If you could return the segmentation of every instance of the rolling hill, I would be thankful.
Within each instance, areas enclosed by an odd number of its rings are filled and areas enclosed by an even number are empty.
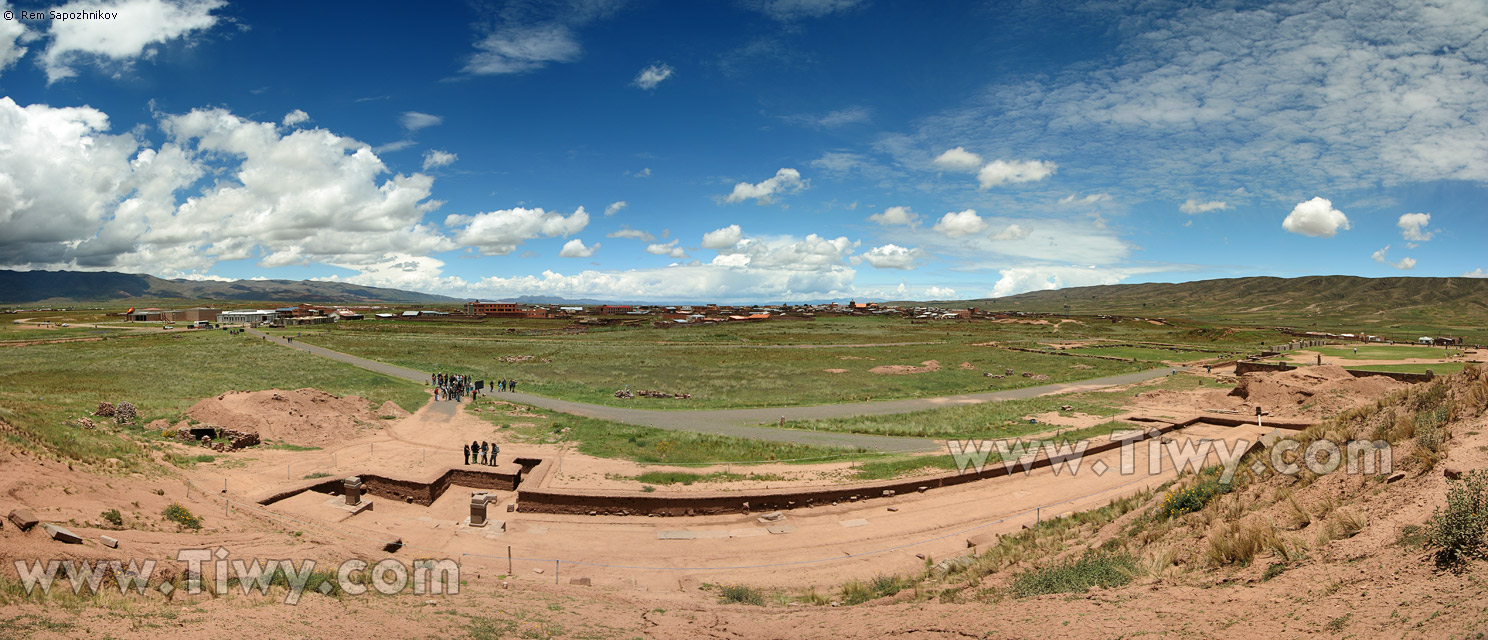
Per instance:
[[[338,282],[274,280],[200,281],[179,279],[167,280],[148,275],[111,272],[33,271],[0,270],[0,302],[11,303],[106,301],[125,301],[133,299],[231,300],[358,303],[365,302],[442,303],[459,301],[451,297]]]

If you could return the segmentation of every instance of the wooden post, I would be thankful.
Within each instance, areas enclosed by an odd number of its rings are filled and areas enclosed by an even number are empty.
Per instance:
[[[555,571],[554,575],[555,581],[555,585],[559,584],[559,560],[555,560]]]
[[[508,563],[508,571],[507,575],[510,576],[513,574],[512,567],[512,556],[511,547],[509,544],[507,547]]]

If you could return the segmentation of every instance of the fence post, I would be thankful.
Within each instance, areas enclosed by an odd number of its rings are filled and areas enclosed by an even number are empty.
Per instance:
[[[509,544],[507,547],[508,563],[508,571],[507,575],[509,576],[513,575],[512,568],[512,554],[511,547]]]
[[[555,585],[559,584],[559,560],[555,560],[555,571],[554,575],[555,581]]]

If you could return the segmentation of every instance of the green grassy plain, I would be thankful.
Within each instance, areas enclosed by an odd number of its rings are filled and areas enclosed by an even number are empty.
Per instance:
[[[1321,353],[1326,356],[1354,360],[1393,360],[1439,358],[1445,358],[1460,354],[1461,350],[1436,347],[1397,345],[1363,345],[1356,347],[1321,347],[1310,349]]]
[[[647,408],[684,409],[803,405],[936,396],[1081,380],[1141,370],[1161,359],[1215,358],[1244,348],[1240,342],[1257,336],[1211,331],[1204,327],[1069,322],[1058,325],[988,322],[911,324],[902,319],[878,317],[833,317],[810,321],[789,320],[691,328],[613,327],[572,335],[552,334],[553,322],[508,320],[481,323],[372,321],[348,322],[311,330],[275,330],[274,334],[296,336],[298,341],[419,370],[459,372],[486,379],[509,378],[520,381],[519,389],[546,396],[599,404]],[[1139,363],[1001,349],[1001,345],[1035,348],[1050,342],[1089,339],[1161,342],[1191,349],[1138,348]],[[692,399],[615,399],[612,393],[627,386],[632,390],[649,389],[693,395]],[[931,359],[939,363],[938,371],[901,375],[872,374],[871,368],[884,365],[918,366]],[[500,359],[533,355],[533,361],[513,364]],[[1048,376],[1047,382],[1021,377],[1026,372]]]
[[[105,429],[87,430],[68,423],[92,412],[100,401],[135,403],[141,425],[156,419],[180,420],[187,409],[201,399],[228,391],[314,387],[337,395],[356,394],[379,404],[390,399],[411,412],[424,404],[428,393],[419,385],[248,338],[219,331],[195,331],[89,342],[32,345],[6,348],[0,364],[0,419],[35,438],[31,439],[6,431],[1,436],[21,446],[46,450],[65,458],[92,463],[115,457],[137,470],[144,465],[140,448]]]
[[[1444,363],[1381,364],[1351,366],[1347,368],[1360,370],[1402,373],[1425,373],[1428,369],[1439,375],[1450,375],[1461,371],[1466,367],[1466,362],[1448,362]]]

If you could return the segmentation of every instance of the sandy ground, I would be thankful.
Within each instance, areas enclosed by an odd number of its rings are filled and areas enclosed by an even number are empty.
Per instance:
[[[983,603],[886,603],[852,608],[719,606],[704,585],[740,583],[767,588],[818,587],[830,593],[845,580],[921,569],[921,555],[942,559],[967,552],[967,538],[1014,532],[1041,519],[1095,507],[1175,476],[1169,460],[1156,475],[1091,471],[1097,460],[1116,468],[1119,451],[1086,458],[1078,475],[1043,470],[917,494],[786,512],[784,533],[768,533],[754,514],[684,518],[594,517],[492,512],[507,525],[505,533],[462,527],[469,488],[453,487],[430,508],[374,498],[375,508],[353,516],[325,504],[329,496],[305,493],[267,508],[243,507],[251,497],[299,482],[316,471],[339,474],[372,469],[385,476],[421,477],[459,462],[458,444],[474,439],[503,442],[503,455],[562,456],[565,471],[548,476],[555,486],[635,473],[637,465],[567,453],[557,444],[511,444],[501,431],[452,402],[438,402],[375,429],[343,434],[341,443],[316,451],[249,449],[175,475],[122,475],[0,450],[0,513],[27,506],[45,521],[65,523],[88,542],[62,546],[39,533],[0,526],[0,560],[46,557],[174,559],[179,548],[225,546],[237,557],[382,558],[381,541],[400,536],[408,546],[398,557],[459,557],[465,586],[461,596],[310,597],[294,608],[260,596],[117,597],[107,605],[64,614],[71,627],[32,624],[56,613],[39,605],[13,603],[0,608],[8,627],[39,637],[108,636],[151,639],[175,629],[208,639],[268,633],[276,637],[463,636],[484,618],[511,625],[498,635],[537,637],[773,638],[908,637],[1116,637],[1147,629],[1197,637],[1296,637],[1313,634],[1364,637],[1446,637],[1488,626],[1481,585],[1470,575],[1437,574],[1415,553],[1390,545],[1402,525],[1424,521],[1443,490],[1441,474],[1413,477],[1391,487],[1369,512],[1369,530],[1315,551],[1315,560],[1271,580],[1191,584],[1139,583],[1118,590]],[[1199,391],[1184,399],[1155,391],[1136,398],[1141,412],[1188,415],[1222,401],[1245,403],[1225,392]],[[1469,430],[1452,449],[1451,462],[1471,468],[1488,466],[1488,435]],[[1255,441],[1266,429],[1198,424],[1168,437]],[[176,501],[205,518],[203,531],[184,534],[155,514]],[[1342,383],[1333,379],[1289,380],[1277,375],[1250,383],[1252,393],[1294,393],[1287,385]],[[110,507],[123,511],[126,529],[115,531],[97,515]],[[1354,405],[1385,388],[1345,388]],[[1133,450],[1135,469],[1146,471],[1148,446]],[[105,532],[122,540],[117,552],[95,542]],[[675,531],[691,531],[693,539],[660,539]],[[588,578],[592,586],[570,586],[570,578]],[[1073,428],[1095,417],[1064,419]],[[506,576],[508,546],[514,575]]]

